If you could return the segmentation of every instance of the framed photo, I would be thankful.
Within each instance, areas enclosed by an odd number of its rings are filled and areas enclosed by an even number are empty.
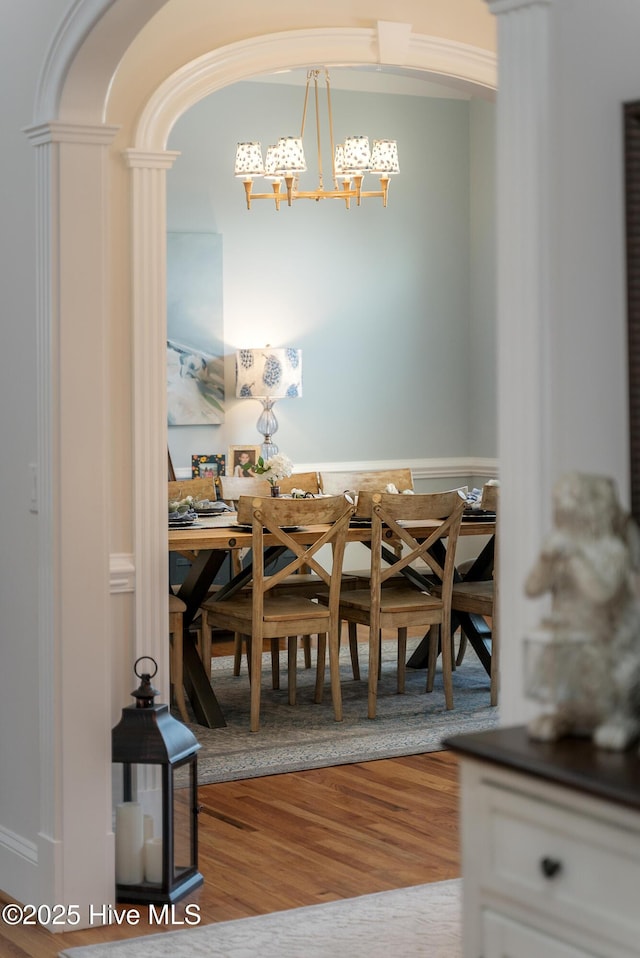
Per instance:
[[[252,476],[256,474],[250,469],[246,473],[243,468],[243,465],[248,463],[251,467],[255,465],[261,453],[261,449],[259,445],[248,445],[234,445],[229,447],[227,461],[227,475],[232,476]]]
[[[220,454],[212,455],[192,455],[192,478],[216,478],[221,475],[225,475],[225,456]]]

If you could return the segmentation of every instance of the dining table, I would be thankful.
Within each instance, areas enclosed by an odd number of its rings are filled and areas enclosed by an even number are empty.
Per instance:
[[[197,650],[192,624],[204,600],[208,597],[220,600],[233,594],[251,581],[252,573],[250,562],[218,588],[213,596],[209,596],[210,587],[223,565],[227,556],[235,550],[252,550],[252,528],[238,524],[236,512],[201,516],[193,524],[168,530],[168,550],[186,556],[190,563],[189,570],[177,593],[186,606],[183,616],[184,634],[183,638],[184,682],[197,723],[212,728],[225,728],[226,722],[208,673]],[[488,541],[467,575],[486,576],[492,564],[495,521],[467,516],[461,522],[460,536],[488,536]],[[471,644],[486,670],[490,672],[490,655],[481,634],[462,624]],[[371,525],[355,518],[349,528],[346,542],[370,545]],[[313,544],[323,533],[326,527],[309,525],[290,531],[289,535],[300,544]],[[275,563],[284,550],[276,545],[273,537],[266,534],[264,538],[265,564]],[[424,638],[407,664],[413,668],[426,668],[426,643]],[[393,562],[395,541],[391,530],[386,530],[387,561]],[[422,527],[426,530],[434,525],[425,519],[411,524],[410,529],[417,538]]]

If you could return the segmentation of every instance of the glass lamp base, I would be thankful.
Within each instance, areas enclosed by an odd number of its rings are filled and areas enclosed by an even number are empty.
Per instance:
[[[275,400],[267,398],[260,400],[263,406],[263,410],[257,422],[257,429],[263,436],[263,442],[261,448],[261,455],[265,461],[278,453],[278,446],[272,441],[272,437],[278,428],[277,420],[273,411]]]
[[[265,462],[270,458],[278,453],[278,446],[272,442],[268,441],[264,441],[261,446],[261,456]]]

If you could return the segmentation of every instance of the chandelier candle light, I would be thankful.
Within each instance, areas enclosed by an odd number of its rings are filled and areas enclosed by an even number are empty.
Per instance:
[[[323,183],[318,82],[321,71],[313,68],[307,75],[300,137],[286,136],[279,139],[276,145],[269,146],[263,159],[261,144],[255,141],[238,143],[235,164],[235,176],[244,181],[247,209],[251,209],[251,201],[257,199],[272,199],[278,211],[285,195],[281,190],[282,180],[285,184],[287,205],[291,207],[294,199],[341,199],[349,210],[352,198],[359,207],[362,198],[375,197],[382,198],[383,206],[387,206],[390,176],[400,173],[396,140],[374,140],[371,150],[367,136],[348,136],[342,144],[334,144],[329,72],[324,70],[332,166],[333,189],[325,189]],[[315,190],[303,191],[298,189],[299,174],[307,170],[303,142],[310,88],[312,81],[314,90],[318,171],[318,185]],[[272,181],[272,193],[252,193],[253,179],[256,175]],[[362,185],[365,173],[377,174],[380,179],[380,190],[364,191]]]
[[[263,459],[267,460],[278,453],[278,447],[271,439],[279,427],[273,408],[277,399],[286,398],[300,398],[302,394],[302,350],[292,348],[274,348],[267,346],[261,349],[241,349],[236,351],[236,397],[256,399],[262,403],[263,409],[257,423],[258,430],[263,436],[261,451]]]

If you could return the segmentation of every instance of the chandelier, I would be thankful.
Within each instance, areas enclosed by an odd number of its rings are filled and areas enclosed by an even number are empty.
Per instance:
[[[279,139],[276,145],[269,146],[263,159],[261,144],[257,142],[238,142],[235,163],[235,176],[243,180],[248,210],[253,200],[273,200],[277,211],[284,198],[291,207],[294,200],[303,199],[317,200],[330,199],[341,199],[349,210],[352,198],[359,207],[362,198],[377,197],[387,206],[390,176],[399,173],[397,145],[395,140],[374,140],[370,149],[368,136],[348,136],[342,144],[334,144],[329,72],[324,70],[331,155],[333,188],[325,189],[323,181],[319,102],[319,84],[320,70],[311,69],[307,73],[300,137],[286,136]],[[312,82],[314,91],[318,172],[317,189],[304,191],[298,188],[299,175],[307,170],[303,144],[310,89]],[[253,193],[253,179],[256,175],[272,182],[272,192]],[[362,190],[364,176],[367,172],[379,176],[380,190]],[[281,189],[283,181],[286,192]]]

